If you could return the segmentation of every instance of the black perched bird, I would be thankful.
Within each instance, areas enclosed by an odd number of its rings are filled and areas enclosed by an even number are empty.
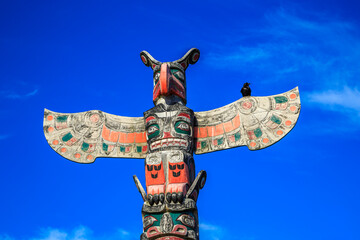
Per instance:
[[[246,96],[251,96],[251,90],[249,86],[251,84],[247,82],[245,84],[244,82],[243,88],[242,86],[241,92],[244,98]]]

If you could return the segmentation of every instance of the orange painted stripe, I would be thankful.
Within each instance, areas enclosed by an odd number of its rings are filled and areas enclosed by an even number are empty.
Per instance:
[[[229,121],[223,124],[225,131],[225,132],[229,132],[233,130],[234,128],[231,121]]]
[[[109,140],[110,138],[110,133],[111,131],[107,128],[106,128],[105,124],[103,127],[102,134],[103,139],[106,139],[104,140],[111,141]]]
[[[119,143],[125,143],[125,141],[126,133],[120,132],[119,133]]]
[[[135,133],[135,142],[138,143],[142,143],[146,142],[146,137],[145,132],[140,132],[142,133]]]
[[[218,124],[220,125],[216,125],[215,128],[215,136],[221,135],[224,134],[223,124]]]
[[[234,119],[232,119],[233,124],[234,128],[235,129],[240,127],[240,118],[238,114]]]
[[[215,135],[215,126],[207,126],[209,127],[205,127],[207,128],[208,136],[212,137],[213,136]]]
[[[199,130],[199,136],[197,137],[202,138],[208,137],[207,136],[207,131],[206,127],[200,127]]]
[[[113,142],[117,142],[119,137],[119,132],[113,131],[111,131],[109,139],[109,141]]]
[[[125,143],[134,143],[135,139],[135,133],[128,133],[126,138]]]

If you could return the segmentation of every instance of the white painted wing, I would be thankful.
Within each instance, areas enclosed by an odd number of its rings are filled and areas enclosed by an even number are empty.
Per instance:
[[[253,96],[244,97],[230,104],[220,108],[209,111],[197,112],[195,114],[196,121],[194,129],[195,141],[195,154],[200,154],[241,146],[246,146],[251,150],[257,150],[265,148],[277,142],[290,132],[295,125],[298,119],[301,107],[298,87],[282,94],[263,97],[251,97]]]
[[[58,153],[69,160],[81,163],[90,163],[94,162],[96,158],[101,157],[134,158],[145,158],[148,150],[147,147],[144,122],[143,117],[123,117],[110,114],[95,110],[78,113],[58,113],[45,109],[44,114],[44,120],[43,124],[45,136],[50,146]]]

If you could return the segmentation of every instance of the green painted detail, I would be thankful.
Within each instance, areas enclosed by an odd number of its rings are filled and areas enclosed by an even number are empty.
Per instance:
[[[204,142],[201,142],[201,149],[205,148],[207,145],[206,141],[202,141]]]
[[[224,142],[224,138],[219,138],[221,139],[217,139],[217,141],[218,145],[222,145]]]
[[[235,140],[236,141],[240,140],[241,136],[240,132],[238,132],[234,134]]]
[[[272,115],[271,120],[273,122],[277,124],[281,124],[282,120],[278,117],[274,115]]]
[[[81,147],[81,150],[85,152],[88,150],[90,145],[88,143],[84,142],[83,143]]]
[[[184,79],[180,77],[178,77],[180,76],[176,73],[181,72],[177,69],[171,69],[171,73],[172,73],[174,77],[175,75],[175,78],[181,81],[184,81]]]
[[[137,146],[136,149],[138,153],[141,153],[142,151],[142,146]]]
[[[70,132],[66,134],[62,137],[62,141],[65,142],[66,142],[73,138],[73,136]]]
[[[108,151],[108,144],[104,143],[103,142],[102,148],[104,152],[105,150],[105,152]]]
[[[125,152],[125,147],[124,146],[120,146],[120,152]]]
[[[257,138],[258,138],[262,136],[262,132],[260,128],[258,128],[254,130],[254,133]]]
[[[274,97],[274,98],[277,104],[278,103],[284,103],[288,102],[288,99],[284,96],[276,96],[278,97]]]
[[[189,230],[194,230],[194,229],[190,227],[185,225],[180,221],[176,220],[180,215],[185,214],[190,215],[194,220],[195,218],[192,212],[184,212],[176,213],[172,212],[171,214],[170,212],[170,215],[173,221],[174,225],[178,225],[179,224],[184,226]]]
[[[64,116],[59,116],[56,118],[57,122],[66,122],[68,118],[68,115],[62,115]]]
[[[175,130],[178,134],[179,133],[190,135],[190,127],[188,123],[184,121],[179,121],[175,123]]]
[[[153,124],[149,126],[147,132],[148,130],[148,139],[151,139],[158,136],[160,133],[159,129],[160,129],[158,124]],[[152,131],[153,127],[154,129],[158,129],[154,131]],[[149,134],[150,129],[152,132]]]

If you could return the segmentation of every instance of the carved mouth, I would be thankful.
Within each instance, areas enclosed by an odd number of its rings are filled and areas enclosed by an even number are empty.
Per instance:
[[[162,147],[170,147],[175,146],[179,147],[181,146],[186,147],[188,146],[188,142],[186,140],[178,138],[165,138],[167,139],[158,140],[152,143],[151,144],[150,146],[152,150],[155,150]]]

